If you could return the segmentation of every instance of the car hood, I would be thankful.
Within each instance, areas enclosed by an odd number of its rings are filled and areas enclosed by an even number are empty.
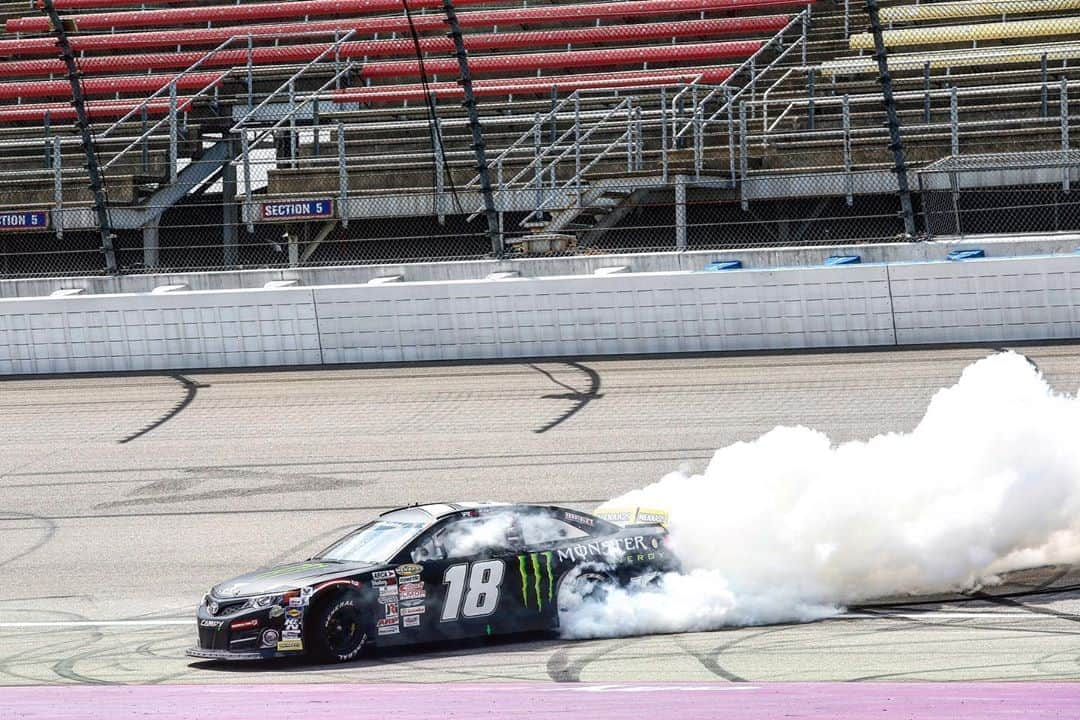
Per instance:
[[[285,591],[315,584],[338,577],[350,576],[384,566],[374,563],[309,560],[301,562],[286,564],[262,569],[227,580],[214,586],[211,591],[212,595],[219,598],[227,598],[260,595]]]

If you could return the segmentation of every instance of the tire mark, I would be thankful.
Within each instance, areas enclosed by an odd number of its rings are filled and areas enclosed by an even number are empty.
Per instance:
[[[566,362],[567,365],[584,373],[587,377],[589,385],[587,390],[583,392],[558,380],[550,372],[530,363],[528,367],[544,375],[553,383],[567,390],[567,393],[543,395],[541,399],[549,399],[568,400],[574,403],[571,407],[556,418],[540,428],[532,431],[536,434],[542,434],[562,424],[583,409],[592,401],[604,397],[599,392],[601,385],[601,380],[598,372],[578,362]]]
[[[732,672],[721,666],[719,662],[719,655],[735,643],[724,646],[720,646],[711,651],[699,651],[690,646],[688,642],[680,638],[676,638],[674,644],[687,654],[694,658],[706,669],[715,675],[731,682],[746,682],[747,679]]]
[[[193,402],[199,389],[210,387],[209,385],[196,383],[183,375],[177,373],[167,375],[180,383],[184,391],[184,396],[167,413],[143,428],[119,440],[118,444],[125,444],[141,437],[160,427],[177,416]]]
[[[600,647],[573,660],[566,648],[562,647],[557,649],[548,659],[546,665],[547,674],[556,683],[575,682],[580,682],[581,673],[589,664],[610,653],[623,648],[630,644],[630,640],[620,642],[607,642]]]
[[[52,540],[57,530],[57,523],[52,519],[28,513],[13,511],[0,510],[0,519],[8,520],[13,519],[29,519],[43,524],[43,536],[27,548],[13,555],[0,560],[0,567],[7,565],[38,550]]]

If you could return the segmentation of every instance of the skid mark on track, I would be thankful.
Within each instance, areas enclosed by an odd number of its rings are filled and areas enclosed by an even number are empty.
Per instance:
[[[559,416],[538,429],[532,430],[536,434],[545,433],[563,423],[586,407],[589,402],[604,397],[600,393],[601,381],[599,373],[593,369],[577,362],[569,362],[565,364],[585,374],[588,382],[588,388],[582,391],[558,380],[548,371],[535,365],[527,365],[533,370],[544,375],[553,383],[567,390],[565,393],[542,395],[542,399],[570,400],[574,404]]]
[[[627,641],[617,642],[609,641],[599,647],[586,652],[576,658],[572,658],[567,648],[559,648],[548,658],[546,669],[548,675],[554,682],[580,682],[581,673],[589,664],[610,653],[625,647],[631,642]]]
[[[211,386],[197,383],[178,373],[167,375],[181,384],[185,395],[165,414],[141,429],[119,440],[118,444],[125,444],[137,439],[155,430],[174,418],[189,406],[195,400],[198,390]]]
[[[41,536],[30,544],[30,546],[6,556],[0,555],[0,568],[32,553],[44,546],[52,540],[57,530],[57,523],[52,519],[28,513],[5,510],[0,510],[0,520],[23,519],[30,520],[38,524]],[[11,547],[13,543],[4,541],[5,550]]]

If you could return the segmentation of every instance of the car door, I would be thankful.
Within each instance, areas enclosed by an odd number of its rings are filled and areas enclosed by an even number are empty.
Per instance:
[[[419,571],[416,578],[406,576],[407,582],[399,580],[398,587],[402,639],[417,642],[489,635],[533,629],[517,626],[515,610],[518,606],[514,589],[518,580],[517,563],[521,548],[520,537],[515,533],[514,516],[510,511],[472,512],[449,518],[424,534],[408,550],[410,559]],[[416,580],[422,580],[422,587],[417,586]]]

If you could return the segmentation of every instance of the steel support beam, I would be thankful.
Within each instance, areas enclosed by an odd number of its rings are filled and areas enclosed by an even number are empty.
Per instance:
[[[106,271],[110,274],[118,274],[118,269],[113,241],[114,237],[110,223],[104,186],[99,164],[97,159],[92,132],[87,114],[84,94],[82,90],[81,77],[67,34],[68,30],[51,0],[42,0],[41,7],[49,19],[56,37],[62,61],[64,62],[72,93],[72,102],[76,115],[76,126],[80,133],[82,147],[85,155],[90,187],[94,201],[94,208],[101,240],[101,249],[104,256]]]

